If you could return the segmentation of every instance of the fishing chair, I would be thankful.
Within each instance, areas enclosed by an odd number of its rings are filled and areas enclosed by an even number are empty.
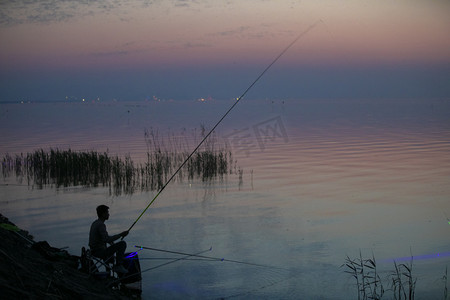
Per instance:
[[[90,275],[96,278],[103,278],[114,277],[113,265],[114,259],[114,255],[105,259],[100,258],[95,256],[91,253],[90,249],[86,249],[85,247],[82,247],[81,262],[81,269]]]

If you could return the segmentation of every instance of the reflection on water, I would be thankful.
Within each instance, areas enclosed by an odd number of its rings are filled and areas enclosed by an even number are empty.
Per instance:
[[[242,169],[242,181],[235,177],[225,181],[205,182],[181,182],[169,186],[136,225],[127,238],[129,251],[136,245],[193,253],[213,248],[207,255],[279,267],[269,268],[236,264],[228,262],[187,259],[144,273],[144,298],[226,298],[345,299],[356,296],[355,284],[340,266],[347,256],[358,257],[360,249],[364,257],[377,257],[380,274],[386,277],[393,269],[392,260],[416,255],[431,258],[414,260],[414,273],[417,278],[416,296],[420,298],[440,298],[445,288],[441,279],[450,260],[448,256],[434,256],[450,251],[448,218],[450,214],[450,137],[449,106],[448,102],[380,103],[362,101],[342,103],[269,103],[259,104],[243,102],[219,130],[219,135],[227,138]],[[227,105],[218,103],[208,106],[185,104],[178,107],[168,103],[163,106],[147,104],[136,107],[123,104],[87,106],[71,104],[35,104],[31,107],[1,105],[2,112],[1,129],[8,143],[0,146],[0,153],[30,151],[38,147],[65,147],[128,154],[137,158],[145,152],[144,129],[152,126],[170,130],[196,128],[200,123],[211,124]],[[46,240],[58,247],[68,246],[75,255],[87,241],[89,225],[95,218],[95,207],[102,203],[110,206],[111,217],[107,224],[110,234],[127,229],[153,197],[155,192],[110,197],[106,188],[81,188],[35,190],[8,178],[1,187],[0,211],[19,225],[30,230],[37,240]],[[142,250],[140,254],[142,268],[147,269],[173,257]],[[248,134],[236,142],[236,132]],[[250,146],[250,151],[238,151],[237,147]]]

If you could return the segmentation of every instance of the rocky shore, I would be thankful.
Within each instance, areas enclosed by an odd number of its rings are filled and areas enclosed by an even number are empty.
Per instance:
[[[107,287],[108,280],[94,279],[79,269],[79,258],[64,251],[47,251],[40,246],[49,244],[43,243],[36,243],[28,232],[18,228],[5,217],[0,214],[0,290],[2,299],[130,299],[131,297],[118,290]]]

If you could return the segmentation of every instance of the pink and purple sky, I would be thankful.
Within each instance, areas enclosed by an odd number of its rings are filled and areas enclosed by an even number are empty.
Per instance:
[[[145,100],[154,96],[159,98],[186,100],[210,96],[217,99],[230,99],[239,95],[280,52],[303,31],[314,25],[277,63],[247,96],[253,98],[449,98],[450,91],[450,0],[341,0],[304,0],[300,1],[274,0],[217,1],[213,0],[117,1],[65,1],[61,0],[11,1],[0,1],[0,101],[63,101],[66,96],[91,99]]]

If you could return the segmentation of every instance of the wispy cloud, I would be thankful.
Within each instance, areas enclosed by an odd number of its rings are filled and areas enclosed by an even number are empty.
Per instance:
[[[101,58],[114,57],[131,55],[137,53],[149,51],[149,49],[144,49],[141,47],[137,47],[140,49],[134,49],[133,47],[137,45],[139,43],[135,41],[130,41],[122,44],[118,45],[111,50],[101,51],[92,52],[88,54],[88,55],[92,57]]]
[[[75,1],[71,3],[65,1],[49,0],[15,1],[7,0],[0,2],[0,25],[5,26],[11,26],[29,23],[39,23],[43,24],[48,23],[65,21],[80,15],[86,15],[87,13],[85,8],[89,8],[88,2],[83,2]]]
[[[273,24],[261,24],[257,26],[242,26],[228,30],[211,33],[207,36],[218,37],[224,37],[244,39],[256,39],[265,38],[268,36],[274,36],[273,28]]]
[[[250,28],[249,26],[240,26],[239,28],[223,31],[217,32],[210,35],[221,36],[233,36],[242,35],[247,34]]]
[[[189,7],[192,2],[193,1],[185,0],[177,0],[176,2],[175,0],[174,6],[177,7]]]
[[[207,48],[212,47],[212,44],[201,42],[188,42],[184,44],[183,43],[182,48],[188,49],[197,48]]]
[[[96,57],[105,57],[120,56],[124,56],[130,54],[130,51],[124,50],[116,50],[118,51],[113,51],[95,52],[94,52],[89,55]]]
[[[163,6],[169,8],[192,8],[204,2],[193,0],[97,0],[93,1],[85,0],[0,0],[0,26],[12,26],[22,24],[45,24],[57,22],[62,22],[76,18],[84,18],[82,17],[104,14],[116,14],[121,20],[128,21],[126,17],[130,11],[136,8],[143,9],[153,6]]]
[[[33,24],[45,24],[57,22],[62,22],[76,18],[96,15],[113,13],[118,15],[122,20],[128,8],[136,7],[147,7],[158,1],[142,0],[127,0],[123,1],[115,0],[98,0],[96,1],[82,0],[77,1],[67,0],[3,0],[0,3],[0,26],[11,26],[30,23]]]

